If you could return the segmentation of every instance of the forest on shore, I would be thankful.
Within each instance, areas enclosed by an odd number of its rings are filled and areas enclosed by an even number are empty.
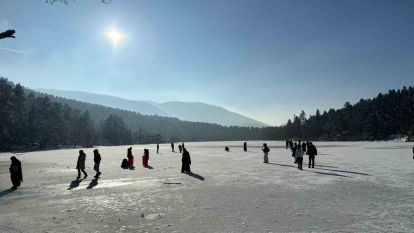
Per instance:
[[[176,118],[144,115],[134,112],[81,102],[39,93],[23,87],[19,84],[15,84],[4,78],[0,78],[0,151],[30,150],[65,147],[91,147],[97,145],[120,145],[180,141],[215,141],[248,140],[282,140],[290,138],[302,140],[387,140],[407,136],[412,139],[414,134],[414,87],[404,87],[399,90],[391,90],[386,94],[380,94],[372,99],[362,99],[356,104],[345,103],[344,107],[336,110],[332,109],[321,113],[318,109],[315,114],[308,117],[304,111],[288,120],[287,124],[281,126],[258,128],[250,127],[224,126],[208,123],[182,121]]]

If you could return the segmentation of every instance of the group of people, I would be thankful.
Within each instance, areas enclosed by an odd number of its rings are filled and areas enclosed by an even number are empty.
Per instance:
[[[298,169],[303,170],[302,166],[303,164],[303,157],[305,154],[309,156],[308,168],[314,168],[315,164],[315,157],[317,154],[317,148],[311,141],[303,142],[299,141],[294,143],[293,140],[286,140],[286,149],[290,149],[294,158],[294,163],[298,163]],[[23,181],[21,162],[14,156],[11,156],[11,164],[9,169],[13,186],[12,189],[17,189]],[[181,173],[190,173],[191,159],[190,155],[183,143],[179,146],[179,150],[182,155],[182,160]],[[81,178],[81,171],[84,175],[85,179],[88,175],[85,170],[86,153],[82,150],[79,150],[79,154],[76,167],[78,174],[77,179]],[[127,158],[122,161],[121,167],[125,169],[134,169],[134,157],[132,153],[132,147],[127,148]],[[101,156],[97,148],[93,151],[94,155],[94,169],[96,172],[95,178],[99,178],[101,174],[100,169]],[[262,150],[264,154],[264,163],[269,163],[268,155],[270,151],[270,149],[266,143],[263,144]],[[144,148],[144,153],[142,157],[142,163],[144,167],[148,167],[149,155],[149,150]],[[245,141],[243,145],[243,150],[247,152],[247,144]],[[173,153],[174,151],[174,144],[172,141],[171,146]],[[157,142],[157,155],[159,152],[159,145]],[[229,147],[226,146],[224,150],[229,151]],[[414,158],[414,146],[413,148],[413,160]]]
[[[185,147],[184,143],[182,143],[179,147],[179,151],[182,155],[182,166],[181,171],[182,173],[186,173],[191,172],[190,166],[191,164],[191,159],[190,154]],[[127,159],[124,159],[121,165],[122,168],[134,170],[135,169],[134,162],[134,157],[132,153],[132,147],[131,147],[127,149]],[[144,149],[144,153],[142,157],[142,165],[147,168],[151,166],[148,165],[149,157],[149,151],[148,149]],[[172,152],[176,152],[174,150],[174,144],[172,141],[171,145],[172,149]],[[157,142],[157,155],[159,152],[159,145]]]
[[[179,153],[182,153],[185,148],[185,145],[183,141],[182,143],[178,145]],[[171,142],[171,146],[172,152],[175,152],[175,146],[174,142]],[[158,149],[159,147],[157,143],[157,145],[157,152],[158,154]]]
[[[85,171],[85,167],[86,155],[83,150],[79,150],[79,155],[78,157],[76,169],[77,169],[78,173],[77,179],[80,179],[81,175],[81,171],[84,175],[84,180],[88,175]],[[101,156],[97,148],[93,151],[94,155],[94,170],[96,171],[96,175],[93,177],[97,178],[101,175],[100,168]]]
[[[292,156],[294,159],[294,163],[298,163],[298,169],[303,170],[302,166],[303,162],[303,157],[305,154],[309,156],[309,160],[308,167],[310,168],[314,168],[315,164],[315,158],[317,154],[317,149],[315,145],[311,142],[309,141],[305,142],[297,141],[299,142],[294,142],[291,140],[286,140],[286,149],[290,149],[292,152]]]

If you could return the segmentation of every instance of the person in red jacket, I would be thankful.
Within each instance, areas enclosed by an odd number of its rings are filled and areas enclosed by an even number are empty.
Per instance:
[[[149,150],[148,149],[144,149],[144,155],[142,157],[142,163],[144,167],[148,167],[149,154]]]
[[[135,168],[134,165],[134,156],[132,154],[132,147],[130,147],[130,149],[129,147],[127,151],[128,165],[130,169],[134,169]]]

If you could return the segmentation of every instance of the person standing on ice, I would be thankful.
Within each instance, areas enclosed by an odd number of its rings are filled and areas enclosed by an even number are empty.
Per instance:
[[[291,139],[287,140],[289,141],[289,147],[292,151],[293,145],[293,141]]]
[[[76,169],[77,169],[78,173],[77,179],[80,179],[81,175],[81,170],[84,175],[84,180],[88,176],[86,172],[85,171],[85,165],[86,155],[83,150],[79,150],[79,155],[78,157]]]
[[[183,141],[181,145],[183,150],[185,147],[184,142]]]
[[[178,145],[179,153],[182,153],[182,146],[180,144]]]
[[[159,143],[157,143],[157,155],[159,152]]]
[[[176,152],[174,150],[174,144],[175,143],[171,142],[171,146],[172,152]]]
[[[264,163],[268,163],[268,154],[270,151],[270,150],[266,143],[264,143],[263,146],[262,150],[264,154]]]
[[[187,148],[183,148],[182,159],[182,164],[181,173],[187,173],[191,172],[190,166],[191,164],[191,160],[189,152],[185,149]]]
[[[248,143],[244,142],[243,147],[245,152],[247,152],[247,144]]]
[[[303,161],[303,157],[304,153],[301,147],[302,146],[298,146],[295,152],[295,158],[298,165],[298,169],[300,170],[304,170],[302,168]]]
[[[305,153],[307,149],[306,143],[304,142],[302,142],[302,146],[301,144],[303,152]]]
[[[12,189],[14,190],[18,188],[21,184],[21,182],[23,182],[22,170],[21,166],[21,162],[14,156],[10,157],[11,163],[9,170],[10,172],[11,181],[13,185]]]
[[[132,147],[131,147],[127,149],[127,151],[128,165],[129,169],[133,169],[135,168],[134,165],[134,156],[132,154]]]
[[[92,152],[94,152],[94,170],[96,171],[96,175],[93,177],[97,178],[101,175],[100,168],[101,156],[98,150],[99,149],[96,149]]]
[[[291,149],[292,153],[292,157],[295,159],[294,163],[297,163],[296,156],[295,158],[295,153],[297,149],[297,146],[298,148],[296,141],[295,143]]]
[[[142,161],[143,167],[147,168],[148,167],[149,155],[149,151],[148,149],[144,149],[144,153],[142,157]]]
[[[308,145],[307,155],[309,156],[309,162],[308,167],[311,168],[311,167],[314,168],[315,160],[315,156],[317,155],[317,151],[316,147],[311,143],[313,142],[309,142]]]

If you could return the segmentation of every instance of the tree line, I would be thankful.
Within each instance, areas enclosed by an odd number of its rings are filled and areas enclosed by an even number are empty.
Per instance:
[[[386,94],[380,94],[372,99],[362,99],[357,103],[353,105],[347,102],[342,109],[325,111],[321,114],[318,109],[315,114],[308,117],[304,111],[288,120],[287,124],[281,126],[258,128],[233,126],[229,127],[208,123],[182,121],[177,118],[158,116],[149,116],[130,111],[118,109],[57,97],[36,92],[13,83],[4,78],[0,78],[0,151],[9,151],[21,149],[39,149],[74,146],[90,147],[96,145],[117,145],[179,141],[213,141],[236,140],[282,140],[287,139],[310,140],[387,140],[402,136],[414,137],[414,87],[404,87],[399,90],[391,90]]]
[[[287,123],[284,127],[284,135],[288,138],[296,138],[304,140],[344,140],[348,141],[363,140],[391,140],[397,138],[408,137],[408,140],[414,140],[414,87],[403,87],[402,89],[396,90],[390,90],[385,94],[380,93],[375,98],[369,99],[362,99],[353,105],[348,102],[344,104],[343,108],[337,110],[331,109],[321,114],[319,110],[308,118],[303,110],[298,116],[294,116],[292,120],[289,119]]]
[[[257,140],[261,138],[261,132],[259,128],[241,127],[226,127],[215,124],[182,121],[176,118],[156,116],[147,116],[134,112],[66,99],[36,92],[13,83],[4,78],[0,78],[0,151],[7,151],[33,149],[41,149],[61,147],[71,147],[75,146],[90,147],[96,145],[119,145],[145,143],[151,143],[175,141],[202,141],[225,140]]]

